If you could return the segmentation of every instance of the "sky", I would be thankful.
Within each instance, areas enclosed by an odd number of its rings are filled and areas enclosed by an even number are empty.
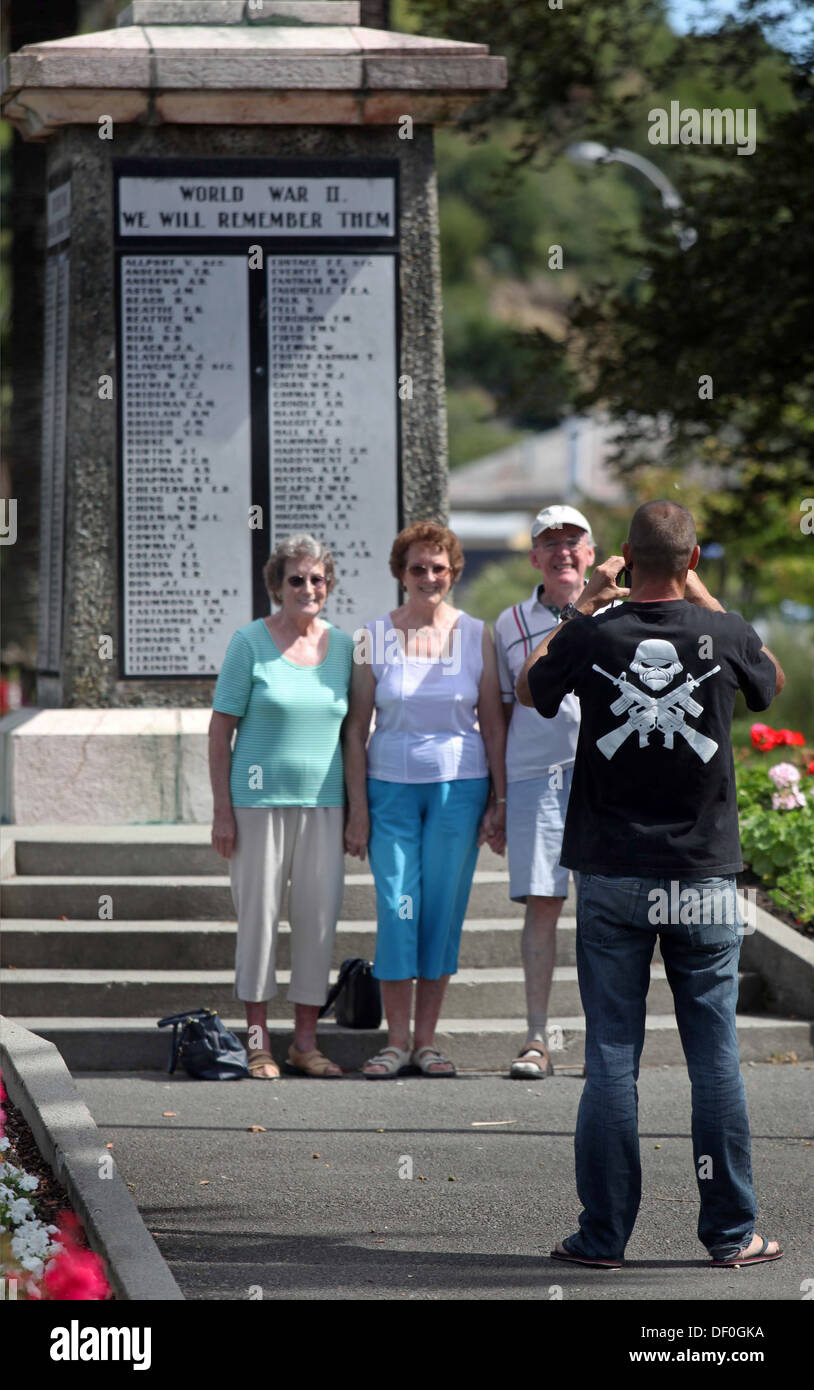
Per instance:
[[[686,32],[691,26],[701,30],[708,27],[715,28],[722,18],[735,12],[737,8],[737,0],[665,0],[670,21],[674,28],[680,32]],[[778,40],[794,46],[794,38],[810,31],[812,20],[811,10],[800,4],[798,17],[782,30],[778,30],[776,36]],[[785,0],[788,8],[794,8],[794,0]],[[803,9],[808,10],[804,16]]]

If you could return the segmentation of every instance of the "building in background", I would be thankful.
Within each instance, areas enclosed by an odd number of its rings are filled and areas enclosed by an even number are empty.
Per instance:
[[[545,431],[454,470],[450,476],[450,525],[462,542],[467,556],[466,578],[469,583],[487,563],[505,558],[507,551],[525,552],[530,546],[530,524],[539,510],[550,503],[565,502],[589,508],[593,502],[606,507],[623,506],[630,500],[627,489],[611,471],[608,460],[613,451],[618,427],[601,413],[568,418],[558,428]]]

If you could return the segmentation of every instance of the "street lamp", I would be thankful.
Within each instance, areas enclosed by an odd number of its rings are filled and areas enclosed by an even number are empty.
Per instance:
[[[569,145],[567,155],[576,162],[587,164],[605,164],[616,162],[633,167],[645,176],[659,191],[663,207],[673,214],[679,214],[684,210],[684,204],[678,192],[658,167],[650,161],[632,151],[618,148],[609,148],[598,142],[586,141]],[[697,242],[696,229],[686,226],[677,215],[670,219],[680,247],[684,252]]]

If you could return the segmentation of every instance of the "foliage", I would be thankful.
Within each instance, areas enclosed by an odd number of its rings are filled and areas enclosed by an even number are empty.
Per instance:
[[[494,399],[481,387],[470,387],[447,391],[446,397],[449,437],[449,467],[453,469],[462,464],[509,446],[526,437],[524,432],[494,418]]]
[[[811,761],[811,749],[793,760],[800,770],[800,787],[806,799],[806,805],[790,810],[773,809],[772,798],[777,791],[769,776],[771,766],[791,760],[785,750],[736,763],[736,776],[741,845],[744,862],[762,879],[775,903],[793,914],[800,923],[814,923],[814,778],[804,770]]]
[[[455,591],[455,603],[473,616],[492,624],[505,608],[525,600],[531,594],[536,578],[528,559],[528,554],[524,553],[511,556],[508,560],[485,565],[476,578],[467,583],[465,578]]]
[[[709,501],[706,514],[721,538],[759,539],[761,552],[787,548],[791,537],[800,545],[800,500],[809,494],[814,427],[814,349],[810,329],[810,247],[814,234],[814,188],[799,172],[814,159],[814,84],[796,110],[776,118],[751,157],[741,161],[732,151],[684,159],[685,221],[699,230],[697,245],[682,253],[665,221],[648,212],[644,219],[649,277],[635,297],[601,289],[579,297],[572,314],[572,347],[580,363],[584,387],[577,402],[583,409],[601,401],[626,423],[619,445],[619,472],[635,473],[648,453],[657,420],[661,447],[666,463],[699,463],[714,479],[718,492]],[[711,378],[712,399],[698,384]]]
[[[773,621],[764,625],[760,622],[761,636],[782,666],[786,677],[785,689],[774,700],[767,714],[751,714],[750,721],[770,719],[774,726],[802,730],[807,742],[814,743],[814,702],[812,698],[812,677],[814,673],[814,624],[783,624]],[[747,713],[743,697],[738,695],[736,714]]]
[[[551,285],[551,296],[573,294],[569,354],[575,374],[546,356],[545,333],[529,337],[528,371],[548,388],[553,364],[572,408],[607,407],[624,428],[616,459],[634,486],[655,455],[676,471],[693,463],[706,480],[704,521],[730,547],[748,602],[754,599],[763,576],[755,556],[783,556],[794,593],[814,586],[813,558],[799,547],[800,499],[809,494],[814,423],[814,349],[809,332],[810,254],[814,224],[814,188],[804,173],[814,153],[814,91],[808,63],[814,50],[813,0],[740,0],[735,17],[715,21],[700,8],[703,30],[683,35],[672,33],[659,0],[571,0],[560,9],[532,0],[495,8],[474,0],[412,0],[408,13],[423,32],[484,43],[507,59],[509,86],[475,106],[461,126],[477,143],[452,169],[439,144],[439,187],[469,205],[478,221],[469,227],[472,259],[455,263],[456,284],[470,283],[476,263],[486,261],[496,273]],[[758,148],[745,159],[730,147],[651,147],[648,111],[676,100],[681,107],[756,109]],[[651,185],[634,172],[592,167],[577,174],[561,157],[569,142],[588,138],[628,148],[654,159],[680,190],[698,243],[683,253]],[[508,396],[495,390],[494,377],[517,366],[492,356],[490,391],[503,412],[522,396],[519,382]],[[513,196],[493,192],[500,159],[492,146],[496,129],[509,143],[504,160]],[[613,191],[604,223],[590,204],[601,178]],[[545,252],[552,242],[564,246],[565,269],[549,270]],[[493,354],[510,353],[511,339],[490,336]],[[701,376],[712,377],[713,399],[699,398]],[[484,358],[475,351],[467,369],[475,382]],[[540,197],[543,179],[551,179],[551,198]],[[621,188],[631,197],[626,208],[617,195]],[[464,361],[457,355],[451,380]],[[801,553],[788,556],[790,540]]]

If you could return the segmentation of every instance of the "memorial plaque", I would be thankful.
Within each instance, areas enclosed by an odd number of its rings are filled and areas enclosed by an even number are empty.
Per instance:
[[[388,555],[400,522],[398,375],[397,166],[394,161],[258,160],[115,160],[119,319],[123,676],[214,677],[234,628],[270,611],[260,572],[272,547],[291,532],[309,531],[332,547],[339,581],[325,608],[327,618],[349,631],[398,601],[397,585],[389,576]]]
[[[248,522],[250,505],[248,271],[243,257],[127,256],[121,261],[123,523],[125,676],[210,674],[218,668],[232,631],[247,620],[252,591]]]
[[[61,663],[65,506],[66,427],[70,265],[69,260],[70,216],[70,180],[50,189],[47,195],[47,248],[44,301],[44,340],[40,507],[39,597],[38,612],[38,669],[41,674],[58,674]]]
[[[355,255],[271,257],[268,262],[271,498],[272,547],[292,531],[305,530],[326,541],[334,556],[338,582],[327,603],[331,620],[350,631],[379,614],[378,594],[389,591],[387,562],[398,519],[397,443],[394,257]]]

